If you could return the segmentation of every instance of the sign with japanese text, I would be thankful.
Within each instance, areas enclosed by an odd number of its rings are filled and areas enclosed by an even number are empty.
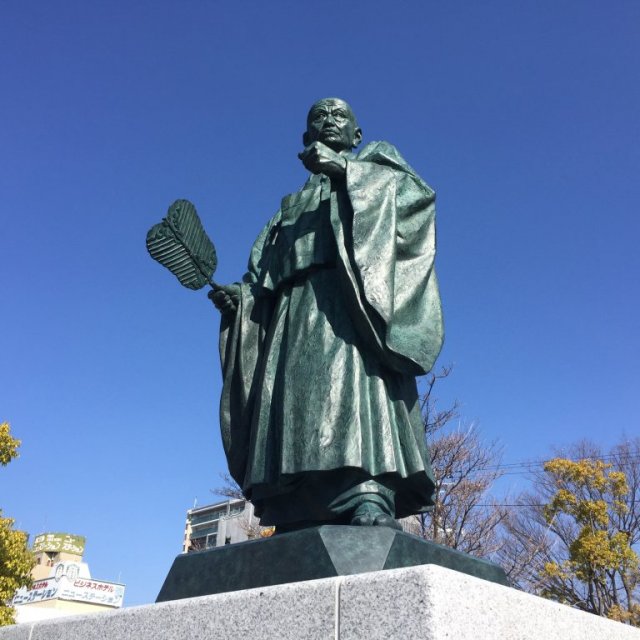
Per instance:
[[[54,599],[69,600],[113,607],[122,607],[125,589],[124,585],[84,578],[77,578],[73,579],[63,576],[58,580],[51,578],[35,582],[30,590],[23,588],[18,591],[12,602],[14,606]]]
[[[82,536],[63,533],[44,533],[35,537],[32,548],[32,552],[64,552],[79,555],[83,555],[85,547],[85,538]]]

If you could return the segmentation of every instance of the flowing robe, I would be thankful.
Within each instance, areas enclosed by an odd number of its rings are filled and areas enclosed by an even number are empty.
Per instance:
[[[243,280],[237,314],[223,316],[220,339],[222,369],[221,428],[230,471],[262,517],[263,524],[279,524],[296,520],[326,520],[337,516],[336,495],[370,478],[392,489],[396,518],[424,511],[431,505],[434,485],[426,446],[415,377],[429,372],[442,346],[443,326],[435,268],[435,193],[422,181],[389,143],[373,142],[356,155],[348,153],[345,180],[333,182],[323,174],[312,176],[300,192],[285,197],[279,210],[260,235],[251,252],[248,271]]]

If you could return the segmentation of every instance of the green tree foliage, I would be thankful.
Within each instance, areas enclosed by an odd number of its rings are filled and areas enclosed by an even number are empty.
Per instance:
[[[4,466],[8,465],[11,460],[19,455],[18,451],[21,441],[16,439],[11,436],[9,423],[4,422],[0,424],[0,465]]]
[[[24,532],[13,530],[14,519],[2,517],[2,513],[0,510],[0,626],[11,624],[15,623],[15,610],[9,604],[17,589],[23,586],[29,586],[31,581],[30,573],[34,563],[33,556],[27,547],[27,536]],[[11,436],[9,424],[3,421],[0,425],[0,465],[5,466],[14,458],[18,456],[18,448],[21,442]]]
[[[622,443],[605,455],[595,446],[583,443],[573,448],[572,453],[549,461],[536,479],[536,492],[522,496],[522,508],[508,523],[508,542],[500,560],[518,586],[526,590],[598,615],[640,626],[640,559],[636,551],[640,540],[640,440]]]

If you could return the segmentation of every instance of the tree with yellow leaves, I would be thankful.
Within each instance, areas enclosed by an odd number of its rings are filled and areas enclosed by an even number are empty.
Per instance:
[[[502,563],[516,584],[526,590],[598,615],[640,627],[640,559],[635,549],[640,542],[640,441],[623,442],[605,456],[593,445],[583,443],[574,448],[572,454],[548,461],[536,479],[537,491],[522,497],[523,509],[514,515],[508,526],[510,537],[503,553]]]
[[[9,604],[17,589],[23,586],[29,586],[31,579],[30,573],[34,563],[33,556],[27,547],[27,534],[13,529],[14,519],[2,517],[2,513],[0,510],[0,626],[11,624],[15,623],[15,610]],[[0,424],[0,466],[6,466],[14,458],[18,456],[20,441],[11,436],[9,423],[4,422]]]

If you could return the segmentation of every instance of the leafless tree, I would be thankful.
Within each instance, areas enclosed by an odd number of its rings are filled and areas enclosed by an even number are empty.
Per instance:
[[[443,409],[439,408],[434,392],[436,383],[450,376],[451,367],[445,367],[428,377],[426,391],[422,399],[422,407],[425,429],[435,480],[435,504],[431,512],[406,519],[403,523],[404,528],[425,538],[480,557],[491,557],[501,545],[499,530],[507,515],[507,509],[491,497],[490,491],[494,483],[502,474],[499,465],[503,453],[496,442],[485,443],[476,424],[464,424],[460,421],[457,401]]]
[[[253,514],[253,508],[247,508],[241,517],[240,526],[242,530],[246,533],[248,539],[269,537],[273,534],[275,529],[271,526],[267,527],[261,525],[258,518]],[[244,500],[249,504],[240,487],[235,480],[231,477],[229,473],[220,473],[219,475],[223,484],[211,490],[216,495],[232,499],[240,499]]]
[[[220,473],[219,476],[223,484],[218,486],[211,490],[212,493],[219,496],[234,499],[246,499],[240,487],[235,480],[231,477],[229,473]]]

